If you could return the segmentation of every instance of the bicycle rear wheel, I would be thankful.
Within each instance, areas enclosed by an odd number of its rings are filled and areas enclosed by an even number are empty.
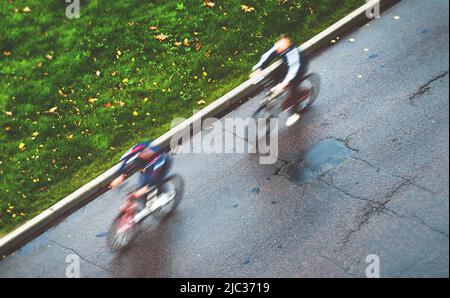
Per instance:
[[[170,199],[165,204],[155,211],[153,215],[159,219],[163,219],[171,215],[175,210],[180,203],[182,199],[184,191],[184,179],[179,175],[175,174],[167,177],[162,180],[160,185],[160,193],[167,195]]]

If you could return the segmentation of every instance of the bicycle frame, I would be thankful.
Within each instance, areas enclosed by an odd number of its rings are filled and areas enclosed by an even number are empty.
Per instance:
[[[306,99],[310,98],[314,93],[316,97],[320,83],[320,78],[314,73],[309,73],[303,77],[296,87],[301,91],[306,91],[300,98],[296,99],[290,99],[285,96],[291,96],[287,89],[283,90],[279,92],[268,95],[263,100],[255,113],[258,113],[263,110],[266,110],[266,114],[264,117],[268,118],[279,115],[283,112],[290,110],[294,106],[302,104]],[[271,78],[266,75],[264,78],[259,78],[258,82],[263,86],[264,90],[269,90],[275,83],[276,85],[276,80]],[[302,89],[301,87],[306,80],[312,84],[309,88]],[[307,103],[305,107],[311,104],[315,100],[315,96],[311,101]],[[300,109],[304,110],[304,107]],[[313,81],[310,79],[313,78]]]

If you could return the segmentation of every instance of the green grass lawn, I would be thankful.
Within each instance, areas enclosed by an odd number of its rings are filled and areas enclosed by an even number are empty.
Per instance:
[[[0,148],[0,232],[6,232],[42,211],[117,163],[118,156],[135,143],[147,139],[154,139],[169,129],[171,119],[188,116],[244,81],[252,66],[280,33],[290,33],[299,45],[365,2],[364,0],[243,0],[213,1],[215,5],[205,5],[204,1],[158,0],[113,1],[99,0],[81,1],[80,19],[69,19],[65,17],[66,3],[60,0],[40,1],[5,0],[0,2]]]

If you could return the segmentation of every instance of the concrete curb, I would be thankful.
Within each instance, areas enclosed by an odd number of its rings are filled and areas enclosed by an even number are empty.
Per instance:
[[[63,218],[67,215],[90,202],[97,193],[106,188],[112,180],[113,174],[117,167],[117,165],[107,171],[74,192],[40,214],[11,232],[0,239],[0,258],[10,253],[19,248],[30,240],[50,227],[54,223]],[[199,120],[217,116],[240,103],[243,98],[258,87],[253,79],[250,79],[229,92],[186,120],[182,122],[155,140],[154,142],[164,148],[169,148],[171,138],[176,135],[182,132],[192,128],[192,124]],[[370,0],[365,4],[303,44],[299,47],[305,57],[310,55],[319,49],[329,44],[332,39],[350,30],[363,23],[372,20],[367,18],[366,12],[376,5],[380,5],[381,10],[394,4],[402,0]],[[272,71],[280,65],[280,63],[274,63],[267,71]]]

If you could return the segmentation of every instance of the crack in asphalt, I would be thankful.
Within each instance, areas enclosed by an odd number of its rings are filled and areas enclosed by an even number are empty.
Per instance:
[[[348,275],[355,277],[355,274],[351,273],[349,268],[346,268],[330,258],[326,256],[319,253],[317,253],[319,257],[320,257],[331,263],[338,268]]]
[[[355,148],[350,144],[351,140],[351,137],[358,133],[354,132],[356,133],[352,133],[345,138],[346,139],[331,137],[331,138],[341,142],[349,149],[355,152],[359,152],[361,150],[356,148]]]
[[[92,265],[105,271],[115,275],[119,275],[118,274],[97,264],[91,261],[84,257],[74,249],[73,249],[62,244],[53,239],[49,239],[49,241],[62,248],[70,251],[77,255],[79,258],[88,263],[91,265]]]
[[[323,179],[323,177],[319,177],[318,180],[338,191],[341,192],[347,196],[351,197],[351,198],[370,203],[374,204],[378,204],[379,203],[375,201],[364,197],[357,196],[343,189],[342,189],[335,185]]]
[[[438,195],[438,193],[425,187],[421,185],[416,183],[412,180],[411,179],[400,176],[396,176],[391,174],[393,177],[397,177],[405,180],[411,185],[416,187],[426,192],[428,192],[434,195]]]
[[[426,83],[418,88],[418,90],[411,95],[409,97],[410,104],[415,106],[415,104],[414,99],[418,98],[427,92],[431,89],[431,86],[430,85],[434,82],[448,75],[449,71],[448,70],[434,77]]]
[[[296,159],[294,159],[290,161],[282,161],[284,164],[275,171],[274,176],[288,177],[286,175],[282,174],[281,175],[281,171],[290,165],[295,163]]]
[[[429,224],[423,219],[413,212],[412,215],[403,215],[395,212],[391,209],[386,209],[388,210],[398,217],[403,219],[407,218],[411,218],[415,219],[415,221],[433,231],[442,235],[447,238],[449,238],[449,235],[443,231],[436,228]]]
[[[449,238],[449,235],[442,231],[432,226],[415,214],[408,216],[403,215],[385,206],[390,202],[391,202],[395,194],[399,192],[405,186],[415,186],[436,196],[437,193],[415,183],[410,179],[404,177],[393,175],[373,165],[374,168],[384,172],[394,177],[402,180],[403,181],[391,191],[385,195],[381,200],[373,200],[355,195],[336,186],[322,179],[322,176],[319,180],[329,186],[337,190],[354,199],[366,201],[368,202],[366,209],[361,215],[362,220],[358,224],[356,228],[351,230],[343,239],[342,249],[346,246],[353,236],[362,229],[364,225],[368,223],[371,218],[375,215],[386,211],[402,219],[408,217],[416,219],[416,221],[425,226],[431,230]],[[367,165],[371,165],[368,161]]]
[[[413,212],[412,217],[417,219],[420,223],[432,230],[440,234],[441,234],[447,238],[449,238],[449,235],[443,231],[440,230],[434,227],[429,224],[424,220],[420,217],[414,213]]]
[[[284,163],[288,163],[292,161],[293,160],[290,161],[279,158],[278,159],[278,160]]]
[[[368,161],[362,158],[354,156],[349,157],[351,158],[360,161],[366,164],[370,167],[374,169],[378,172],[382,172],[394,178],[395,178],[407,181],[410,185],[414,186],[422,190],[430,193],[434,195],[438,195],[438,193],[423,186],[413,181],[416,177],[412,178],[412,179],[397,175],[391,173],[381,168],[374,165]]]
[[[321,181],[334,188],[355,199],[367,201],[368,203],[365,207],[365,209],[359,217],[360,219],[357,224],[356,228],[350,230],[347,234],[342,241],[342,249],[346,247],[355,234],[359,232],[370,220],[374,215],[387,211],[395,215],[399,215],[395,211],[386,207],[386,206],[392,199],[395,194],[398,193],[403,186],[408,185],[407,181],[403,181],[392,190],[379,200],[373,200],[356,196],[333,185],[323,180]]]
[[[243,137],[238,135],[233,131],[229,131],[229,130],[224,128],[224,131],[230,133],[237,138],[238,138],[248,143],[249,144],[251,144],[248,139],[247,137]]]

